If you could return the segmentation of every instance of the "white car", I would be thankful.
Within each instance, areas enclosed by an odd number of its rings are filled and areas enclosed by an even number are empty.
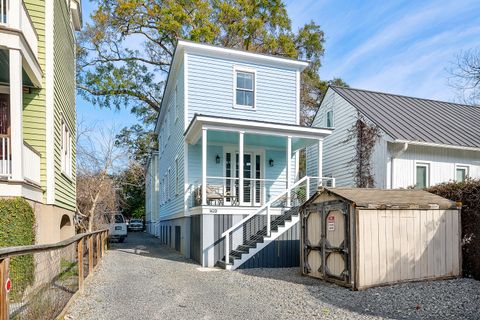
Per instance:
[[[125,239],[127,236],[127,225],[124,218],[122,214],[115,214],[114,219],[110,225],[109,224],[110,233],[109,235],[110,239],[115,239],[119,241],[117,242],[123,243]]]
[[[128,226],[128,230],[133,231],[143,231],[143,220],[139,219],[131,219],[129,222]]]

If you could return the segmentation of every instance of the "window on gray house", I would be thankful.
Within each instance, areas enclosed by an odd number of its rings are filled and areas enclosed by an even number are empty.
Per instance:
[[[465,182],[466,179],[468,175],[468,168],[466,167],[457,167],[456,170],[456,181],[459,182]]]
[[[332,128],[334,126],[333,117],[333,110],[329,110],[328,112],[327,110],[326,117],[326,124],[327,128]]]
[[[254,85],[255,77],[254,73],[241,71],[236,71],[236,106],[243,106],[254,107]]]
[[[421,189],[425,188],[429,186],[429,168],[428,164],[417,164],[416,167],[416,182],[415,187],[419,189]]]

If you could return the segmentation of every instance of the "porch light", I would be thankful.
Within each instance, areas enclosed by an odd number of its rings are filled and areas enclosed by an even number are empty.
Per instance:
[[[217,153],[215,160],[218,165],[220,162],[220,157]]]
[[[272,167],[274,166],[274,161],[275,160],[271,159],[269,161],[269,166]]]

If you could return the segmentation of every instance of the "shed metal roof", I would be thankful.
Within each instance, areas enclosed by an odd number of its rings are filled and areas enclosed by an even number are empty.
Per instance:
[[[423,190],[409,189],[389,189],[345,188],[320,188],[315,196],[320,195],[325,192],[339,196],[349,201],[354,202],[357,207],[373,209],[456,209],[456,203],[449,200]]]
[[[480,107],[398,95],[343,87],[330,86],[333,90],[356,108],[370,120],[377,125],[395,140],[412,141],[457,146],[480,148]]]

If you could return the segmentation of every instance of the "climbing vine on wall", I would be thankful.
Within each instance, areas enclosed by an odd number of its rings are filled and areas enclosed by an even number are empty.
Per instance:
[[[347,163],[354,168],[354,178],[356,187],[363,188],[371,188],[375,187],[375,180],[372,171],[372,156],[375,145],[380,136],[380,129],[376,126],[367,124],[365,120],[361,114],[357,114],[357,119],[353,126],[349,129],[349,133],[344,143],[352,141],[355,141],[355,154],[352,159]]]

